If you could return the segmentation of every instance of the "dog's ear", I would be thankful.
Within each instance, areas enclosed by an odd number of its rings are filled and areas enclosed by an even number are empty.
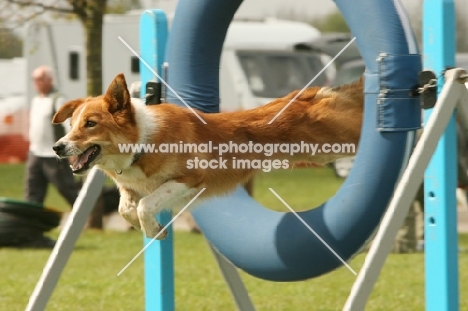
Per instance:
[[[75,99],[64,104],[56,113],[53,117],[52,122],[52,123],[56,124],[64,122],[67,119],[71,117],[76,108],[85,102],[85,99]]]
[[[104,96],[108,104],[108,108],[109,112],[113,114],[115,112],[129,108],[131,104],[130,94],[128,90],[124,75],[120,72],[114,79],[109,86]]]

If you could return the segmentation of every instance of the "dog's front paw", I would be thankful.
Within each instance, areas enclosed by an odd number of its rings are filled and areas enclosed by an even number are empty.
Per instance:
[[[142,226],[142,230],[146,237],[151,239],[155,238],[159,240],[162,240],[166,238],[168,234],[167,231],[168,230],[163,230],[164,227],[158,223],[156,222],[157,225],[155,226],[150,226],[150,228],[148,228],[144,226]]]
[[[145,235],[149,238],[164,239],[167,235],[167,231],[163,229],[163,225],[159,224],[156,218],[156,215],[159,211],[159,209],[155,208],[153,204],[149,204],[145,199],[141,199],[137,208],[137,213],[141,227],[141,229]]]
[[[118,210],[120,215],[136,229],[141,231],[141,228],[139,218],[137,212],[137,205],[135,201],[131,200],[129,196],[122,193],[120,201]]]

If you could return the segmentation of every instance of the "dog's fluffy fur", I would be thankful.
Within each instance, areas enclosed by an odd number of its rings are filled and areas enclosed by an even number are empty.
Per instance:
[[[272,124],[267,124],[299,91],[294,92],[257,109],[227,113],[208,114],[197,112],[208,124],[203,124],[195,114],[188,109],[171,104],[146,106],[131,99],[123,75],[119,74],[113,81],[104,95],[98,97],[72,100],[64,105],[53,118],[53,123],[60,123],[71,117],[71,131],[56,143],[54,149],[59,157],[78,156],[72,167],[75,173],[82,173],[94,166],[102,170],[117,183],[121,194],[119,211],[124,218],[136,228],[140,228],[149,237],[163,238],[166,233],[160,233],[162,228],[154,216],[164,208],[181,208],[206,187],[200,199],[227,193],[254,174],[255,169],[234,169],[228,160],[226,169],[187,169],[187,160],[196,158],[209,160],[219,158],[218,153],[149,153],[138,155],[121,153],[117,144],[131,144],[192,143],[199,144],[211,141],[216,145],[231,141],[238,144],[251,142],[258,143],[298,143],[303,142],[319,144],[334,143],[358,143],[361,128],[363,105],[363,81],[337,88],[313,87],[304,91]],[[292,157],[285,154],[278,154],[268,157],[261,153],[227,153],[223,157],[251,160],[278,159],[292,161],[306,161],[319,164],[327,163],[343,155],[321,153],[314,156],[307,154],[298,154]]]

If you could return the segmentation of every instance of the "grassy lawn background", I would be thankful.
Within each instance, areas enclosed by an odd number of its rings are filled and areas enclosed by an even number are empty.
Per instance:
[[[46,310],[105,310],[144,310],[143,257],[138,258],[120,277],[116,275],[142,247],[141,233],[135,232],[103,232],[88,230],[82,234]],[[176,310],[235,310],[235,306],[213,258],[202,236],[195,234],[175,232]],[[347,268],[341,268],[331,273],[308,281],[279,283],[260,280],[241,273],[257,310],[341,310],[355,278]],[[319,205],[338,190],[341,183],[329,169],[301,169],[293,171],[279,171],[259,175],[255,183],[255,197],[262,203],[273,209],[284,210],[282,204],[267,188],[272,187],[295,209],[300,210]],[[392,254],[388,258],[378,282],[365,310],[424,310],[424,256],[420,254]],[[0,249],[0,262],[3,272],[0,277],[0,310],[12,311],[24,309],[50,253],[46,250],[28,250]],[[0,196],[22,198],[24,167],[20,165],[0,165]],[[460,274],[461,310],[468,310],[468,295],[463,295],[468,289],[468,254],[462,252],[459,257]],[[45,204],[64,210],[69,208],[52,188]],[[364,255],[360,254],[349,264],[356,272],[362,267]],[[468,235],[460,235],[460,246],[468,249]],[[60,232],[54,230],[51,235],[56,238]]]

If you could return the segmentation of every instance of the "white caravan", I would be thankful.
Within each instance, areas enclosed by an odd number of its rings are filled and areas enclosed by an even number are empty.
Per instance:
[[[283,96],[295,89],[301,89],[323,68],[323,62],[319,53],[306,48],[300,43],[308,43],[320,37],[320,32],[308,24],[274,19],[251,21],[233,21],[228,31],[221,59],[220,83],[221,111],[229,111],[252,108],[264,104],[274,98]],[[56,70],[59,90],[69,98],[86,97],[85,51],[83,29],[77,20],[57,20],[48,23],[31,22],[27,29],[25,52],[28,74],[37,66],[44,64],[50,65]],[[126,15],[106,15],[104,21],[103,50],[103,88],[107,87],[117,73],[123,72],[129,84],[139,80],[139,61],[118,38],[119,36],[138,52],[139,50],[139,15],[128,14]],[[328,82],[327,76],[323,74],[316,79],[312,85],[322,85]],[[31,84],[28,78],[28,101],[33,93]]]

